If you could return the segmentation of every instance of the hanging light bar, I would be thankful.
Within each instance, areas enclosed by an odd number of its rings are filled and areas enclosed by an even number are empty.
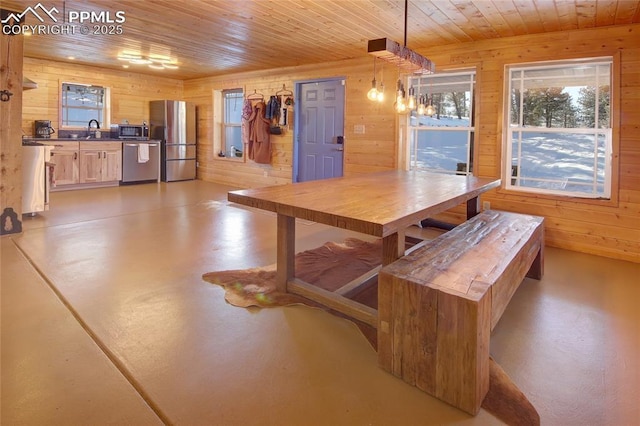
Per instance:
[[[398,67],[403,74],[415,74],[419,75],[426,74],[431,74],[435,72],[435,65],[431,60],[392,40],[387,38],[382,38],[368,41],[368,53],[376,57],[391,63]]]

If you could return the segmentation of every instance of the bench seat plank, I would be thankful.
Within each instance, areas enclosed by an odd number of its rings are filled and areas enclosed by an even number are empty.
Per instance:
[[[490,334],[525,276],[541,279],[543,270],[544,230],[542,217],[495,211],[485,211],[382,269],[379,276],[378,358],[381,367],[420,389],[470,413],[477,414],[489,385],[489,344]]]

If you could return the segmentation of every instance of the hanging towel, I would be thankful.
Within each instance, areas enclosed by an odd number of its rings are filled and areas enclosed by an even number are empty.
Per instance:
[[[149,144],[145,143],[139,143],[138,146],[138,163],[145,163],[149,161]]]

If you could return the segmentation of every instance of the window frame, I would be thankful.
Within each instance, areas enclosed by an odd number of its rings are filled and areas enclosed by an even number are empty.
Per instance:
[[[89,119],[86,125],[72,125],[66,124],[65,116],[68,116],[68,108],[71,108],[65,104],[65,87],[70,85],[88,87],[95,87],[103,90],[103,100],[101,109],[95,108],[86,108],[100,111],[101,116],[98,120],[100,124],[101,129],[110,129],[110,88],[106,86],[96,84],[82,83],[70,81],[59,81],[60,93],[60,97],[59,101],[60,105],[59,112],[59,120],[58,127],[62,130],[87,130]]]
[[[408,159],[408,166],[410,170],[425,170],[437,173],[465,175],[473,175],[475,160],[475,146],[477,143],[476,115],[477,107],[476,93],[478,76],[475,68],[459,69],[453,71],[446,71],[430,75],[419,77],[409,77],[407,80],[407,86],[411,87],[411,78],[423,78],[427,79],[427,84],[417,86],[416,93],[420,94],[420,87],[426,88],[425,95],[433,95],[438,92],[433,89],[443,85],[452,83],[439,83],[429,84],[428,80],[431,78],[454,77],[465,77],[469,79],[470,90],[471,98],[469,108],[469,126],[459,126],[455,127],[439,126],[412,126],[411,123],[412,116],[411,111],[407,114],[407,142],[409,154]],[[419,132],[428,132],[431,131],[447,132],[452,131],[458,132],[463,131],[467,132],[466,137],[466,155],[467,161],[464,163],[459,163],[456,170],[451,170],[417,167],[417,148]],[[459,170],[459,164],[464,164],[464,170]],[[462,78],[460,83],[467,83]]]
[[[241,99],[238,106],[241,114],[244,98],[244,91],[240,87],[235,89],[226,89],[222,91],[222,106],[223,116],[222,127],[222,140],[221,145],[223,148],[226,155],[227,151],[227,129],[234,129],[236,128],[240,130],[240,144],[243,148],[241,157],[226,157],[232,159],[237,159],[244,158],[245,155],[242,138],[242,119],[238,123],[227,121],[228,116],[227,111],[228,105],[227,100],[227,96],[232,94],[239,95],[238,98]]]
[[[618,172],[619,130],[620,111],[619,106],[619,74],[620,58],[618,54],[595,57],[577,58],[553,61],[541,61],[525,63],[506,64],[504,71],[504,82],[503,86],[504,94],[502,133],[503,148],[502,153],[501,166],[503,181],[501,190],[523,194],[527,193],[534,196],[556,200],[578,200],[582,202],[609,205],[617,205]],[[512,71],[560,68],[581,65],[609,65],[609,127],[600,127],[597,118],[594,123],[594,127],[553,127],[521,126],[522,109],[519,112],[518,126],[511,126],[511,109]],[[527,133],[542,133],[593,134],[595,138],[594,150],[597,150],[599,135],[603,135],[608,140],[605,144],[604,162],[605,166],[604,187],[603,194],[568,191],[514,185],[520,177],[518,169],[514,177],[513,160],[513,142],[512,136],[514,132]],[[594,162],[603,157],[595,157]],[[598,184],[594,181],[592,187]],[[597,169],[592,173],[597,174]]]

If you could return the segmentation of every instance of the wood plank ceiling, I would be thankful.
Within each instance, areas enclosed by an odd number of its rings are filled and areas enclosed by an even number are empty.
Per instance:
[[[366,56],[367,40],[386,37],[403,44],[405,0],[116,0],[83,0],[53,1],[41,0],[41,4],[48,10],[57,9],[58,24],[75,26],[76,34],[35,34],[25,38],[25,56],[63,61],[69,61],[108,68],[120,68],[124,65],[116,56],[125,52],[169,58],[178,65],[178,69],[153,70],[146,65],[130,65],[129,70],[183,79],[325,62]],[[635,23],[640,23],[640,0],[408,0],[407,46],[428,56],[429,46],[450,44],[512,36]],[[80,34],[80,23],[69,22],[70,12],[108,12],[113,20],[117,11],[124,11],[121,35]],[[28,7],[38,5],[37,0],[2,0],[2,8],[22,12]],[[31,12],[25,14],[25,23],[31,25],[42,24]],[[46,16],[44,24],[50,27],[55,23]],[[87,23],[90,30],[99,23]]]

